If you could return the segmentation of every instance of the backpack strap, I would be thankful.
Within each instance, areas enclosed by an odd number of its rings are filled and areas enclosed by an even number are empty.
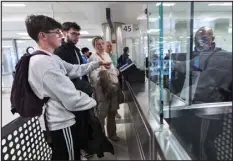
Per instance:
[[[31,54],[29,54],[33,56],[36,55],[44,55],[51,56],[49,54],[45,52],[40,50],[37,50],[35,51]]]
[[[46,135],[46,140],[48,144],[51,144],[52,142],[52,138],[51,133],[48,127],[48,122],[46,117],[47,111],[48,106],[47,103],[49,99],[49,97],[46,97],[42,100],[44,100],[45,107],[44,118],[45,123]]]

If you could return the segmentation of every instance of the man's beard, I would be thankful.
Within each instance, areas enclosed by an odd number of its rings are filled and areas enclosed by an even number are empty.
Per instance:
[[[68,43],[76,45],[76,43],[75,43],[70,39],[68,35],[67,36],[67,41]]]

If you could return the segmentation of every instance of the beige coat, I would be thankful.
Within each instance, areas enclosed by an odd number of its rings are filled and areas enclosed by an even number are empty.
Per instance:
[[[117,93],[116,96],[116,100],[114,97],[113,100],[106,100],[106,99],[103,94],[102,88],[100,87],[99,80],[99,72],[101,69],[102,68],[98,68],[96,69],[90,73],[89,78],[91,83],[95,90],[94,94],[96,99],[97,103],[100,102],[107,102],[111,101],[111,107],[113,110],[117,110],[119,105],[118,106],[117,97]],[[99,61],[102,59],[95,53],[93,53],[89,59],[89,62],[95,61]],[[111,64],[110,69],[107,69],[108,71],[117,75],[118,75],[117,69],[115,68],[113,64]],[[104,53],[103,57],[105,61],[112,62],[111,58],[110,58],[109,54],[105,53]]]

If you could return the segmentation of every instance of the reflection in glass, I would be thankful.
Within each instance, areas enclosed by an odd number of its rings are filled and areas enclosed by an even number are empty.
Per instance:
[[[10,88],[12,84],[13,78],[12,73],[14,69],[14,65],[13,63],[17,60],[15,60],[16,58],[13,46],[13,41],[7,40],[3,40],[2,43],[2,88]]]
[[[223,2],[216,3],[214,8],[211,2],[193,2],[194,8],[191,7],[191,2],[176,2],[171,6],[163,5],[163,17],[165,24],[163,22],[163,42],[159,41],[160,38],[159,33],[161,30],[159,19],[159,5],[149,5],[148,9],[149,15],[148,19],[149,55],[148,65],[150,82],[149,86],[150,90],[150,108],[158,117],[161,98],[159,96],[159,91],[164,90],[163,100],[164,110],[163,110],[165,119],[169,124],[171,130],[192,158],[192,159],[215,160],[232,160],[232,143],[232,129],[231,115],[232,111],[232,21],[232,10],[231,5],[227,5]],[[164,89],[161,89],[161,82],[159,78],[161,75],[161,63],[163,63],[163,69]],[[163,56],[164,62],[159,56],[159,45],[163,44]],[[190,17],[193,12],[194,18]],[[189,24],[193,21],[193,26]]]

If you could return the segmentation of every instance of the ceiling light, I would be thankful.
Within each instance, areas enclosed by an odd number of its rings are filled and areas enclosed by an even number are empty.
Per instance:
[[[13,48],[13,46],[1,46],[4,48]]]
[[[232,33],[232,28],[228,28],[228,33]]]
[[[154,18],[155,17],[149,17],[149,22],[156,22],[159,18],[158,17]],[[147,16],[145,15],[141,16],[139,16],[138,15],[137,20],[146,20],[147,18]]]
[[[90,34],[86,31],[80,31],[80,34],[87,35],[85,34]]]
[[[162,2],[163,6],[168,7],[173,6],[177,3],[163,3]],[[155,6],[158,6],[162,3],[160,2],[155,4],[157,5]]]
[[[93,39],[88,39],[89,42],[93,41],[91,40]]]
[[[22,39],[31,39],[31,37],[27,36],[26,37],[22,37]]]
[[[208,6],[232,6],[232,3],[230,2],[228,3],[209,3]]]
[[[10,4],[3,4],[5,3],[1,4],[5,7],[25,7],[27,5],[23,4],[14,4],[8,3]]]
[[[17,33],[18,35],[27,36],[28,36],[28,33]]]
[[[161,31],[158,29],[151,29],[146,32],[148,33],[157,32]]]
[[[143,16],[139,16],[138,15],[137,20],[146,20],[147,19],[146,15],[141,15]]]
[[[149,22],[155,22],[160,18],[149,18]]]
[[[25,41],[19,40],[17,40],[17,43],[25,43]]]
[[[213,21],[217,19],[218,18],[205,18],[201,20],[205,21]]]

